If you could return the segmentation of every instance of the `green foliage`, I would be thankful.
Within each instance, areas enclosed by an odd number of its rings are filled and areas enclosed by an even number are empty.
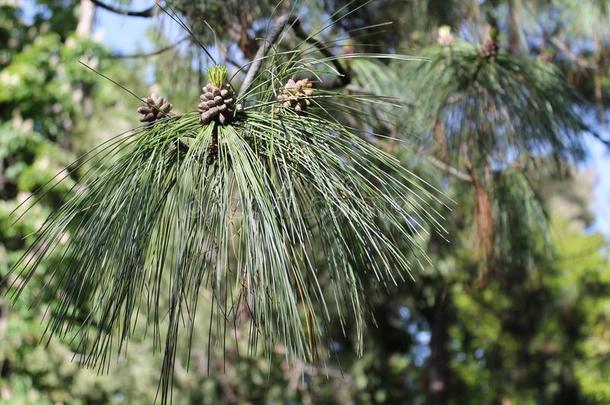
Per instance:
[[[571,310],[574,327],[579,327],[580,338],[574,349],[579,355],[574,365],[576,378],[584,396],[594,403],[603,403],[610,400],[610,394],[607,382],[610,377],[610,369],[608,337],[610,304],[607,298],[610,292],[610,284],[607,242],[598,235],[587,236],[579,235],[577,231],[563,220],[557,220],[553,228],[557,239],[557,248],[560,253],[559,261],[560,276],[550,284],[557,295],[560,307],[564,313]],[[557,231],[571,229],[569,234],[561,234]]]
[[[0,280],[34,242],[25,260],[38,266],[14,306],[0,300],[0,403],[152,403],[157,399],[159,370],[163,371],[162,389],[172,383],[174,403],[460,403],[609,403],[608,322],[610,288],[606,240],[577,226],[590,225],[586,182],[555,171],[583,158],[580,112],[590,107],[571,92],[568,82],[603,98],[607,74],[607,34],[602,24],[589,23],[607,18],[604,1],[385,1],[365,2],[169,1],[150,37],[159,49],[170,45],[158,31],[182,18],[197,38],[150,58],[109,61],[100,45],[74,36],[76,2],[38,0],[32,21],[24,22],[17,7],[0,5]],[[287,12],[302,14],[302,26],[338,56],[326,56],[308,41],[284,31],[282,43],[274,44],[250,90],[238,99],[243,108],[229,126],[200,125],[196,113],[188,113],[114,136],[135,122],[135,101],[78,64],[80,59],[139,94],[161,93],[183,112],[192,111],[210,61],[197,42],[228,54],[219,63],[248,66],[273,16]],[[510,50],[514,31],[525,39],[522,55],[500,52],[496,58],[481,58],[478,47],[455,39],[451,46],[426,48],[436,39],[436,25],[451,24],[454,36],[480,42],[486,18],[498,21],[500,48]],[[349,84],[338,91],[315,89],[306,114],[298,115],[276,101],[288,78],[330,82],[337,77],[337,62],[349,73]],[[472,243],[481,195],[488,196],[494,233],[487,286],[474,285],[483,258]],[[419,178],[437,181],[456,202],[449,210]],[[449,235],[427,232],[440,215]],[[62,337],[40,346],[39,337],[54,331]],[[12,212],[22,203],[30,209],[18,222]],[[230,68],[232,84],[238,83],[243,74]],[[126,10],[133,2],[105,0]],[[426,271],[413,271],[414,282],[399,280],[420,266]],[[153,84],[142,82],[143,72],[153,72]],[[92,150],[72,164],[77,149]],[[403,51],[428,60],[392,56]],[[419,263],[427,250],[433,264]],[[49,214],[60,222],[44,222]]]
[[[392,229],[410,251],[421,256],[428,224],[438,225],[428,188],[391,157],[362,140],[342,125],[314,115],[301,116],[288,111],[278,113],[268,106],[247,111],[234,125],[207,124],[200,129],[198,115],[192,114],[166,119],[120,136],[96,152],[102,161],[112,160],[112,164],[85,177],[85,191],[77,194],[50,217],[28,252],[38,251],[41,258],[55,251],[70,258],[64,267],[51,271],[51,285],[62,286],[64,296],[55,307],[49,332],[62,336],[72,336],[68,319],[86,319],[73,327],[79,335],[77,349],[89,356],[89,365],[105,369],[114,338],[120,352],[132,332],[139,308],[144,306],[156,340],[161,340],[162,323],[169,322],[164,344],[163,393],[169,389],[181,317],[188,316],[187,329],[192,330],[201,284],[211,287],[214,293],[212,303],[226,320],[216,333],[224,335],[231,315],[242,305],[246,305],[252,318],[252,344],[260,338],[269,353],[277,343],[286,347],[289,355],[310,359],[316,357],[325,322],[329,317],[327,300],[334,303],[342,323],[354,322],[360,335],[363,312],[361,272],[370,272],[381,284],[395,283],[409,273],[418,259],[400,250],[386,234],[385,228]],[[16,276],[31,279],[40,263],[27,252],[16,266]],[[170,295],[168,322],[160,319],[160,296]],[[166,274],[172,280],[166,292],[160,282]],[[328,292],[323,292],[319,278],[328,278]],[[115,152],[120,150],[120,158],[113,160]],[[314,249],[322,249],[322,257]]]
[[[415,93],[421,96],[421,107],[418,111],[428,115],[442,127],[445,140],[444,150],[456,161],[464,153],[471,162],[492,162],[497,165],[510,163],[516,154],[523,156],[552,154],[560,161],[583,158],[583,151],[579,133],[585,127],[573,107],[578,100],[559,71],[548,63],[501,52],[494,58],[482,58],[476,46],[460,41],[446,47],[433,47],[425,53],[431,60],[420,64],[409,78],[415,87]]]
[[[521,270],[534,269],[540,257],[552,258],[553,253],[551,249],[552,244],[548,236],[549,232],[545,213],[538,197],[534,192],[525,175],[513,168],[500,174],[494,179],[493,198],[495,203],[496,221],[495,229],[500,236],[496,238],[496,255],[501,262],[496,264],[510,272]]]
[[[32,120],[32,125],[37,128],[41,127],[47,137],[53,140],[62,141],[73,129],[75,115],[82,112],[80,102],[84,96],[83,91],[89,91],[94,84],[90,75],[83,71],[82,67],[78,62],[79,58],[92,61],[104,54],[103,48],[91,41],[72,37],[63,44],[61,38],[55,33],[38,37],[13,58],[0,74],[0,103],[4,106],[2,115],[6,118],[7,112],[16,111],[22,116]]]

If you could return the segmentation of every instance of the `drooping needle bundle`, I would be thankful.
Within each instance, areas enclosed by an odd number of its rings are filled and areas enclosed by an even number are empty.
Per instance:
[[[44,257],[59,249],[65,259],[49,271],[49,286],[61,286],[61,294],[49,322],[49,333],[75,339],[87,365],[104,369],[110,360],[109,352],[123,350],[139,320],[147,324],[164,351],[162,382],[164,397],[169,390],[180,330],[192,331],[201,290],[210,291],[212,317],[223,319],[216,338],[227,339],[226,330],[244,312],[253,339],[268,351],[281,344],[290,354],[313,360],[319,352],[325,321],[333,314],[346,322],[354,322],[360,335],[365,311],[361,285],[364,275],[372,273],[381,285],[396,283],[408,276],[424,256],[425,237],[431,227],[441,228],[431,203],[435,200],[431,188],[388,155],[328,115],[309,112],[315,105],[315,90],[304,80],[287,78],[265,84],[280,96],[241,111],[223,66],[210,69],[199,112],[172,116],[153,98],[150,114],[157,109],[165,115],[146,119],[148,124],[112,140],[96,153],[104,164],[84,176],[83,187],[50,217],[40,230],[36,241],[13,270],[24,279],[32,278]],[[321,277],[329,281],[322,288]],[[308,106],[308,115],[299,114]]]

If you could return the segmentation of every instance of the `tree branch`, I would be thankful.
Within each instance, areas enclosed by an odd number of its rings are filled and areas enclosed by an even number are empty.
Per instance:
[[[610,139],[608,139],[604,138],[601,134],[586,124],[583,123],[583,127],[582,129],[587,132],[591,135],[598,141],[603,144],[607,147],[610,148]]]
[[[303,29],[298,18],[291,14],[286,14],[277,18],[256,54],[253,61],[239,90],[239,96],[243,95],[249,88],[260,69],[264,60],[269,52],[272,46],[277,43],[281,34],[289,24],[296,36],[302,40],[315,46],[333,65],[339,74],[337,78],[330,82],[316,82],[314,87],[326,89],[331,89],[345,86],[350,83],[351,79],[349,74],[329,49],[323,43],[307,34]]]
[[[473,179],[471,175],[464,172],[442,161],[431,156],[427,156],[426,158],[428,162],[429,162],[434,166],[461,180],[468,182],[473,182]]]
[[[105,3],[99,0],[89,0],[94,4],[99,7],[108,11],[118,14],[131,17],[138,17],[147,18],[155,16],[156,12],[157,6],[156,4],[146,9],[138,11],[128,10],[121,10]]]
[[[173,49],[190,38],[187,36],[173,44],[149,53],[122,54],[112,54],[108,56],[108,59],[126,59],[145,58],[159,55]]]
[[[597,64],[586,60],[587,59],[582,58],[571,50],[568,45],[567,45],[558,38],[552,36],[547,39],[562,52],[568,59],[576,64],[580,67],[586,69],[594,70],[598,69]]]

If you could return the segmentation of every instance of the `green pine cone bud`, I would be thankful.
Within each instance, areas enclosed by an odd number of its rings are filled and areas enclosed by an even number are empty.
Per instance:
[[[217,65],[210,68],[206,71],[206,78],[208,82],[217,88],[221,88],[225,84],[228,82],[228,71],[226,67],[222,65]]]

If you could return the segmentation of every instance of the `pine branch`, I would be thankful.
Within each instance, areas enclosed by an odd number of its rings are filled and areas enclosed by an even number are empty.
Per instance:
[[[121,10],[105,3],[99,0],[90,0],[93,4],[101,8],[114,13],[126,16],[133,17],[149,18],[156,15],[157,4],[154,5],[146,9],[138,11],[128,10]]]
[[[449,161],[458,158],[459,146],[466,138],[473,146],[469,151],[474,159],[506,160],[505,145],[527,157],[533,152],[561,158],[568,157],[579,160],[586,156],[581,134],[584,128],[582,120],[573,107],[579,103],[579,98],[566,82],[558,68],[551,64],[501,52],[491,61],[484,61],[477,46],[465,43],[452,45],[451,54],[438,47],[431,48],[428,54],[432,60],[418,67],[411,79],[415,86],[414,93],[419,95],[420,111],[432,111],[433,117],[447,124],[445,136],[449,145],[448,152],[452,156]],[[507,130],[493,130],[500,127]]]
[[[279,40],[280,36],[287,26],[291,27],[297,37],[304,41],[313,45],[326,57],[329,59],[339,74],[337,78],[329,82],[321,82],[317,81],[316,87],[324,89],[334,89],[342,87],[348,84],[351,80],[350,75],[327,47],[323,43],[307,34],[303,29],[297,16],[290,14],[286,14],[277,18],[274,24],[258,50],[252,63],[240,88],[239,95],[243,95],[248,90],[259,71],[265,58],[271,49]]]

